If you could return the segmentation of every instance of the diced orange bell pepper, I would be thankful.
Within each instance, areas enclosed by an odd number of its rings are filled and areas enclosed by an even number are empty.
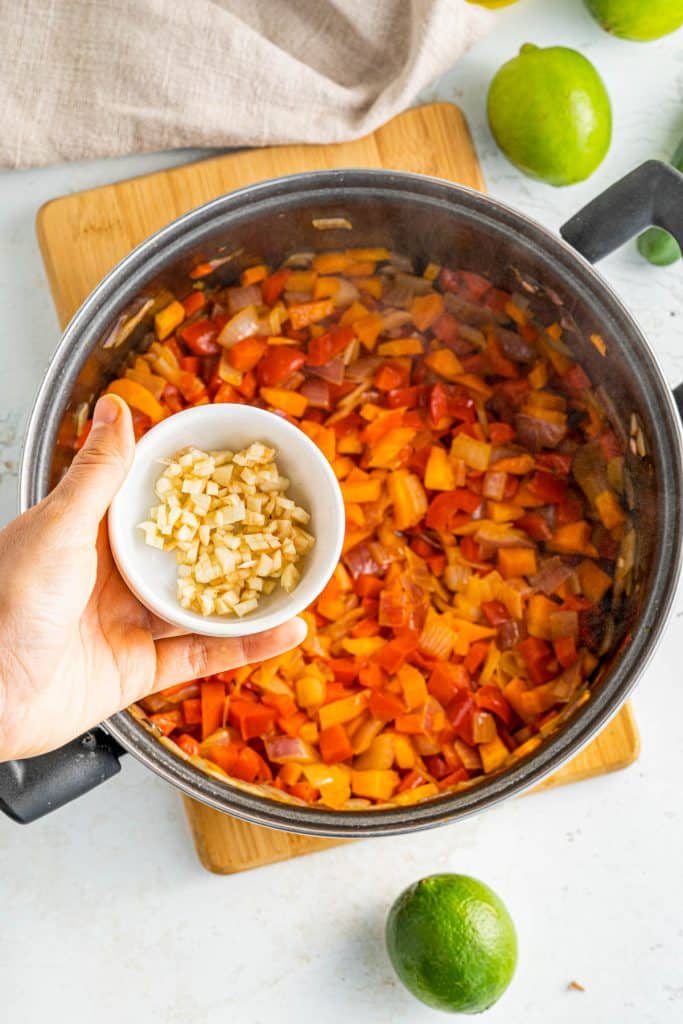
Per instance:
[[[529,600],[526,623],[529,634],[543,640],[548,640],[552,639],[551,617],[558,612],[560,606],[542,594],[534,594]]]
[[[299,417],[303,415],[308,405],[308,401],[306,397],[294,391],[290,391],[285,389],[262,387],[260,390],[260,394],[264,401],[273,407],[295,417]]]
[[[342,495],[345,502],[350,502],[362,504],[379,500],[382,488],[382,480],[378,477],[370,478],[356,482],[347,480],[342,482],[341,487]]]
[[[598,551],[591,541],[591,524],[584,519],[558,527],[554,532],[551,539],[547,541],[549,550],[565,554],[582,554],[592,557],[598,557]]]
[[[107,393],[116,395],[124,400],[131,408],[136,409],[148,416],[152,423],[158,423],[167,416],[167,412],[147,388],[132,380],[125,378],[120,378],[111,382],[107,388]]]
[[[537,561],[535,549],[526,547],[510,547],[506,548],[500,547],[498,551],[498,568],[504,579],[534,575],[537,571]]]
[[[453,382],[457,380],[464,372],[462,364],[452,351],[447,348],[440,348],[430,353],[425,360],[426,365],[436,373],[448,381]]]
[[[323,299],[308,303],[292,304],[289,308],[290,323],[295,330],[303,328],[327,318],[333,314],[334,306],[332,299]]]
[[[370,770],[366,771],[351,771],[351,791],[358,796],[380,801],[389,800],[400,782],[400,775],[394,770]]]
[[[383,322],[382,317],[377,314],[367,314],[355,320],[353,324],[356,335],[368,351],[373,351],[376,345],[377,339],[383,328]]]
[[[456,477],[454,464],[446,452],[440,445],[431,447],[425,473],[424,484],[427,489],[432,490],[450,491],[456,488]]]
[[[268,267],[264,264],[258,264],[245,269],[240,276],[240,284],[244,287],[261,282],[268,276]]]
[[[219,681],[209,680],[202,683],[200,696],[201,702],[202,737],[205,738],[214,732],[224,724],[225,706],[225,684]]]
[[[322,758],[327,764],[331,764],[349,759],[353,756],[353,750],[346,731],[342,724],[337,723],[321,730],[319,738],[319,745]]]
[[[579,565],[579,580],[583,594],[592,604],[598,605],[607,592],[613,586],[613,579],[591,560],[586,559]]]
[[[424,677],[418,669],[411,665],[405,664],[398,670],[397,677],[402,689],[405,703],[408,710],[411,711],[424,705],[429,695]]]
[[[477,440],[461,432],[454,438],[451,448],[451,456],[456,459],[462,459],[466,465],[475,470],[484,471],[488,469],[491,455],[491,447],[489,443]]]
[[[319,709],[318,714],[321,730],[326,729],[333,725],[346,723],[357,717],[369,705],[369,695],[365,690],[353,695],[324,705]]]
[[[411,337],[396,339],[380,343],[377,349],[379,355],[388,357],[409,356],[422,354],[424,348],[423,343],[420,339]]]
[[[595,497],[595,507],[602,523],[606,529],[610,530],[622,524],[626,518],[624,511],[616,496],[612,491],[604,490]]]
[[[436,291],[432,291],[422,296],[418,296],[413,300],[409,311],[413,322],[416,328],[420,331],[424,331],[431,327],[444,310],[444,300],[442,294]]]
[[[397,529],[404,530],[417,525],[427,512],[428,504],[426,494],[421,482],[417,476],[404,469],[397,469],[388,476],[388,490],[393,505],[395,525]]]

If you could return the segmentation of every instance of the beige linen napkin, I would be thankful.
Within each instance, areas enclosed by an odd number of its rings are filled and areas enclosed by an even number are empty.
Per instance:
[[[15,167],[188,146],[221,147],[292,142],[334,142],[365,134],[411,103],[418,92],[446,71],[491,22],[489,13],[462,0],[0,0],[0,166]]]

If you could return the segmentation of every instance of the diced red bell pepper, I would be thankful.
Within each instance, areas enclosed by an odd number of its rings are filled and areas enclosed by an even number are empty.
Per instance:
[[[292,271],[288,268],[282,268],[269,276],[261,282],[261,290],[263,301],[266,305],[271,306],[275,305],[285,289],[286,283]]]
[[[552,536],[553,531],[545,518],[538,513],[529,512],[515,521],[515,527],[524,531],[533,539],[539,541],[548,541]]]
[[[472,695],[462,693],[456,696],[446,708],[446,716],[457,736],[470,746],[474,745],[472,717],[477,708]]]
[[[567,481],[543,470],[539,470],[533,474],[529,482],[529,486],[531,490],[537,497],[550,504],[555,504],[563,501],[567,491]]]
[[[501,601],[492,601],[482,602],[481,608],[484,615],[490,626],[497,627],[509,621],[511,617],[506,607]]]
[[[516,434],[516,430],[509,424],[502,422],[491,422],[489,425],[489,438],[492,444],[497,446],[507,444],[513,440]]]
[[[386,398],[388,407],[393,409],[401,407],[411,409],[418,406],[423,392],[423,388],[419,386],[413,386],[409,387],[398,387],[388,392]]]
[[[334,327],[329,331],[310,341],[306,361],[308,365],[321,366],[327,363],[346,348],[356,335],[351,325]]]
[[[474,695],[475,702],[479,708],[490,711],[502,720],[507,727],[510,727],[512,721],[513,715],[512,709],[505,698],[497,687],[489,685],[484,685],[478,689]]]
[[[183,733],[176,738],[175,741],[180,748],[187,754],[190,756],[200,756],[200,746],[198,741],[193,737],[186,733]]]
[[[267,707],[262,704],[231,698],[229,708],[229,718],[232,724],[239,729],[242,737],[245,741],[262,735],[271,730],[275,723],[276,713],[275,709]]]
[[[538,466],[560,477],[568,477],[570,473],[573,460],[573,455],[569,453],[550,452],[536,454],[536,462]]]
[[[430,674],[427,686],[429,693],[445,708],[459,692],[468,692],[470,685],[470,676],[464,665],[451,662],[439,662]]]
[[[306,354],[300,349],[289,346],[269,346],[267,351],[259,363],[257,369],[257,378],[260,386],[271,387],[277,387],[285,383],[289,377],[303,366],[306,360]]]
[[[385,691],[373,691],[370,698],[369,705],[370,713],[376,718],[381,721],[390,721],[397,717],[405,714],[405,707],[402,700],[396,695]]]
[[[469,516],[479,508],[482,502],[482,497],[465,488],[460,488],[450,491],[445,491],[437,495],[429,505],[426,518],[426,525],[434,530],[449,531],[454,528],[454,517],[459,513],[465,513]]]
[[[186,317],[190,317],[203,308],[206,303],[206,295],[204,291],[198,289],[193,291],[181,301],[184,308]]]
[[[218,328],[212,320],[205,318],[193,322],[181,328],[178,332],[183,342],[194,355],[201,356],[216,354],[220,351],[220,347],[216,340],[218,333]]]

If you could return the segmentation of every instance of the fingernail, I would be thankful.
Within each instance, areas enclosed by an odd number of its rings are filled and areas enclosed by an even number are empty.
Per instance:
[[[298,616],[294,618],[293,623],[295,623],[300,639],[296,642],[301,643],[305,639],[308,633],[308,625],[305,620]]]
[[[116,421],[120,414],[121,409],[117,400],[111,396],[105,396],[98,400],[93,413],[93,425],[111,425]]]

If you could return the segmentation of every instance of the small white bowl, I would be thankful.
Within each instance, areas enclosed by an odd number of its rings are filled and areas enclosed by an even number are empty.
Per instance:
[[[341,554],[345,525],[344,505],[338,481],[324,455],[303,432],[275,414],[253,407],[235,404],[202,405],[173,415],[153,427],[137,444],[133,464],[109,511],[108,522],[112,553],[123,579],[144,605],[160,617],[178,627],[204,635],[226,637],[250,635],[271,629],[301,612],[319,595],[331,576]],[[176,596],[177,567],[174,553],[148,546],[137,524],[149,518],[150,508],[158,503],[153,486],[164,469],[160,461],[189,446],[205,450],[227,449],[238,452],[257,440],[275,449],[278,467],[291,483],[287,495],[312,514],[308,530],[315,538],[315,545],[298,566],[302,578],[291,594],[279,587],[259,601],[258,608],[243,617],[206,616],[181,608]]]

